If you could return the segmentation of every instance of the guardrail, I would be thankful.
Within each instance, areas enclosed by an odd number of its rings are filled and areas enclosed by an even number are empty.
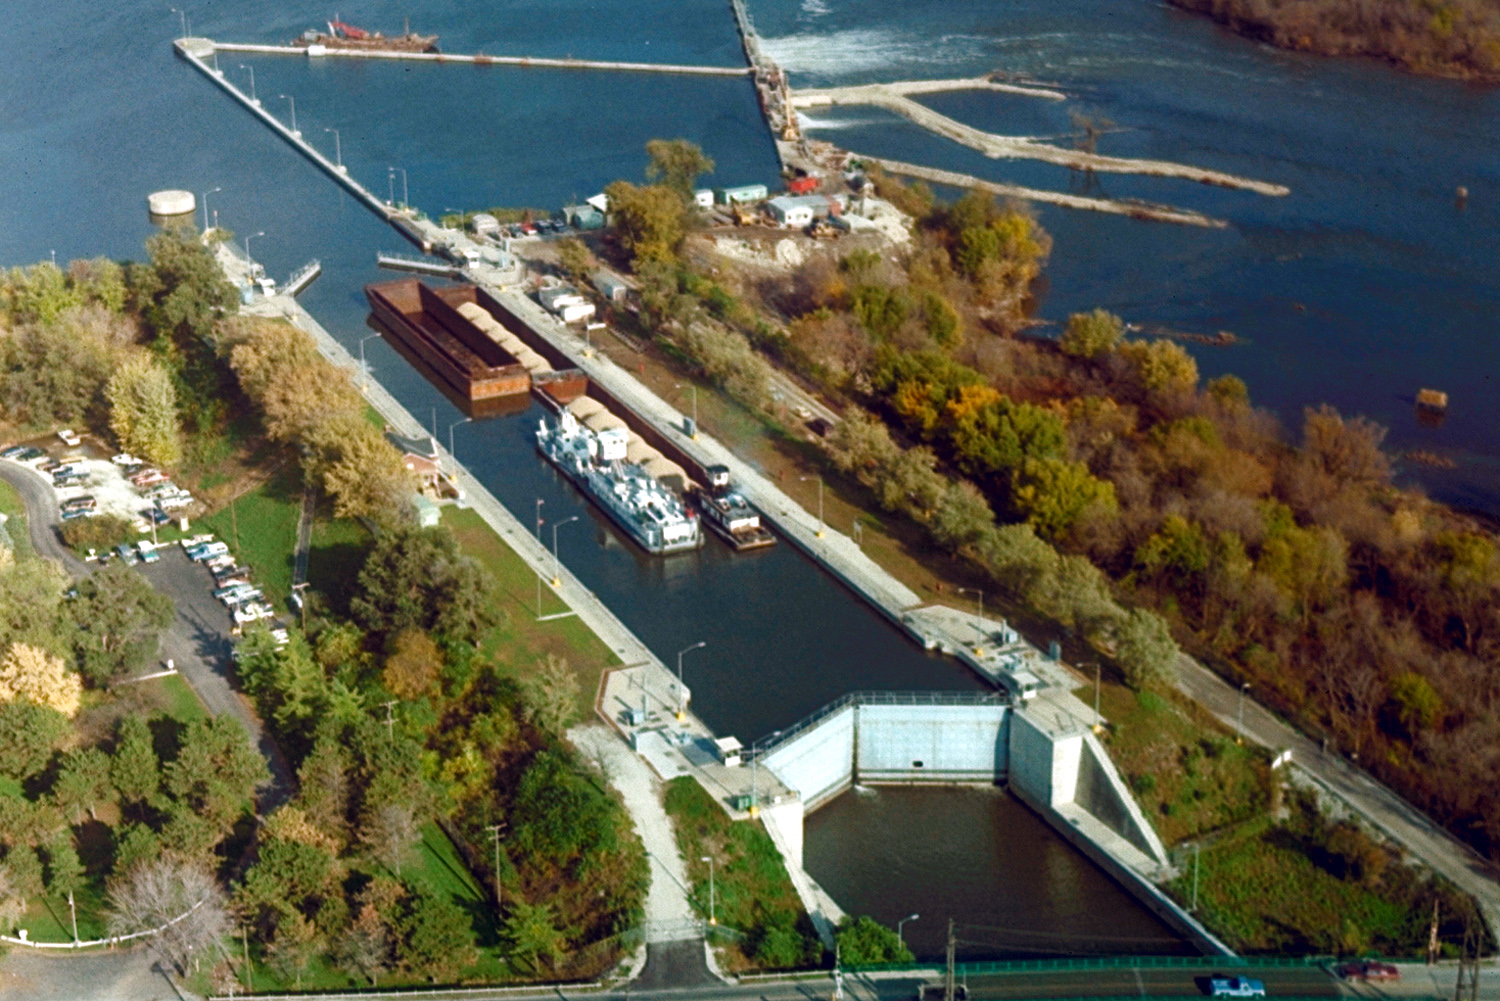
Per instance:
[[[955,971],[960,974],[978,975],[994,973],[1100,970],[1109,969],[1198,969],[1313,968],[1336,962],[1336,957],[1324,955],[1297,957],[1268,956],[1264,957],[1186,956],[1143,956],[1121,955],[1073,958],[972,962],[955,964]],[[895,972],[932,970],[934,964],[928,963],[880,964],[843,967],[848,972]]]
[[[938,705],[964,706],[969,705],[1011,705],[1012,701],[1006,692],[997,690],[993,692],[911,692],[855,691],[829,703],[786,728],[758,740],[742,752],[742,759],[747,761],[764,757],[783,744],[806,732],[837,712],[851,705],[907,705],[911,706]]]

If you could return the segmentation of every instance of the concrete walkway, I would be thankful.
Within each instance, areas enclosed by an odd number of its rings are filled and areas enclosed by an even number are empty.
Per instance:
[[[609,783],[620,791],[626,807],[645,846],[651,864],[651,882],[645,905],[645,935],[648,943],[702,938],[701,922],[695,913],[688,896],[688,880],[672,823],[663,806],[661,785],[645,762],[625,745],[616,733],[598,723],[589,723],[569,731],[568,736],[585,757],[600,764]]]

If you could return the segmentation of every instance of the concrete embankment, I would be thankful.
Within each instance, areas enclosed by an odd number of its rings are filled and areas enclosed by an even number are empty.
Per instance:
[[[869,105],[884,108],[940,135],[979,151],[990,158],[1031,159],[1080,170],[1089,170],[1101,173],[1124,173],[1185,179],[1207,184],[1250,191],[1267,196],[1286,196],[1290,191],[1286,186],[1203,168],[1166,161],[1115,157],[1054,146],[1025,137],[1005,136],[983,131],[943,115],[907,97],[900,89],[881,83],[857,87],[833,88],[793,95],[793,104],[806,99],[820,105]]]
[[[407,61],[560,69],[663,73],[668,74],[743,77],[751,72],[750,67],[729,67],[586,60],[544,57],[497,56],[480,53],[472,54],[426,53],[395,51],[379,51],[324,48],[314,53],[308,47],[229,43],[206,40],[213,49],[226,52],[273,55],[286,55],[317,59],[328,58]]]
[[[1170,206],[1087,197],[990,181],[959,173],[858,154],[851,154],[855,158],[878,164],[889,173],[965,189],[978,189],[1002,196],[1053,204],[1069,208],[1127,216],[1133,218],[1219,229],[1227,228],[1228,222],[1191,210]]]
[[[985,77],[976,77],[892,82],[868,86],[881,88],[895,94],[905,96],[966,90],[986,90],[1057,101],[1066,101],[1066,93],[1050,88],[1004,83]],[[795,107],[812,107],[837,103],[836,95],[867,89],[863,87],[844,88],[816,88],[793,91],[792,102]]]

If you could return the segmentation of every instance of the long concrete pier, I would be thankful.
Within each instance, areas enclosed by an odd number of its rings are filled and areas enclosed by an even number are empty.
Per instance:
[[[990,158],[1031,159],[1081,170],[1178,178],[1277,197],[1290,194],[1286,186],[1207,169],[1166,161],[1116,157],[1058,147],[1026,137],[998,135],[975,128],[943,115],[908,97],[906,93],[921,93],[904,85],[872,84],[862,86],[794,92],[791,100],[795,107],[839,105],[864,105],[881,107],[905,118],[937,134],[979,151]]]
[[[1088,197],[985,180],[969,175],[859,154],[850,154],[855,158],[880,165],[887,172],[939,184],[966,189],[978,189],[1002,196],[1053,204],[1070,208],[1128,216],[1134,218],[1219,229],[1227,228],[1228,222],[1195,211],[1171,206]]]
[[[316,59],[331,58],[409,61],[577,70],[663,73],[667,74],[742,77],[753,72],[749,67],[734,67],[585,60],[569,58],[501,56],[480,53],[472,54],[427,53],[396,51],[354,50],[322,47],[312,52],[309,47],[254,44],[225,43],[204,39],[216,51],[270,55],[285,55]]]

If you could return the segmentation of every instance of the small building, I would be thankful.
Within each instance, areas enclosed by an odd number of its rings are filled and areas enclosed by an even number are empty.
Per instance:
[[[570,226],[579,230],[590,231],[602,229],[605,224],[605,217],[602,211],[590,204],[564,206],[561,211],[565,222]]]
[[[701,209],[711,209],[714,203],[714,192],[710,189],[698,189],[693,192],[694,201],[696,206]]]
[[[443,475],[438,459],[411,453],[405,453],[402,458],[403,465],[418,482],[420,491],[424,494],[430,492],[436,494],[441,494]]]
[[[476,213],[471,218],[471,226],[474,233],[479,236],[499,236],[501,229],[500,223],[494,215],[487,213]]]
[[[438,504],[428,497],[421,494],[413,494],[411,501],[418,526],[423,528],[436,527],[441,523],[441,510]]]
[[[600,193],[585,199],[585,203],[594,208],[602,214],[607,214],[608,210],[608,197],[605,193]]]
[[[805,199],[789,196],[779,196],[768,201],[766,206],[769,213],[780,225],[792,228],[802,228],[810,225],[814,217],[812,205],[805,204]]]
[[[538,301],[549,311],[556,313],[564,306],[582,303],[586,301],[580,292],[575,288],[569,285],[560,285],[541,289],[537,293]]]
[[[755,184],[742,186],[718,189],[718,203],[726,205],[743,204],[763,201],[770,195],[765,184]]]
[[[602,268],[591,273],[589,277],[593,285],[608,302],[623,302],[628,296],[631,287],[622,277],[606,269]]]

